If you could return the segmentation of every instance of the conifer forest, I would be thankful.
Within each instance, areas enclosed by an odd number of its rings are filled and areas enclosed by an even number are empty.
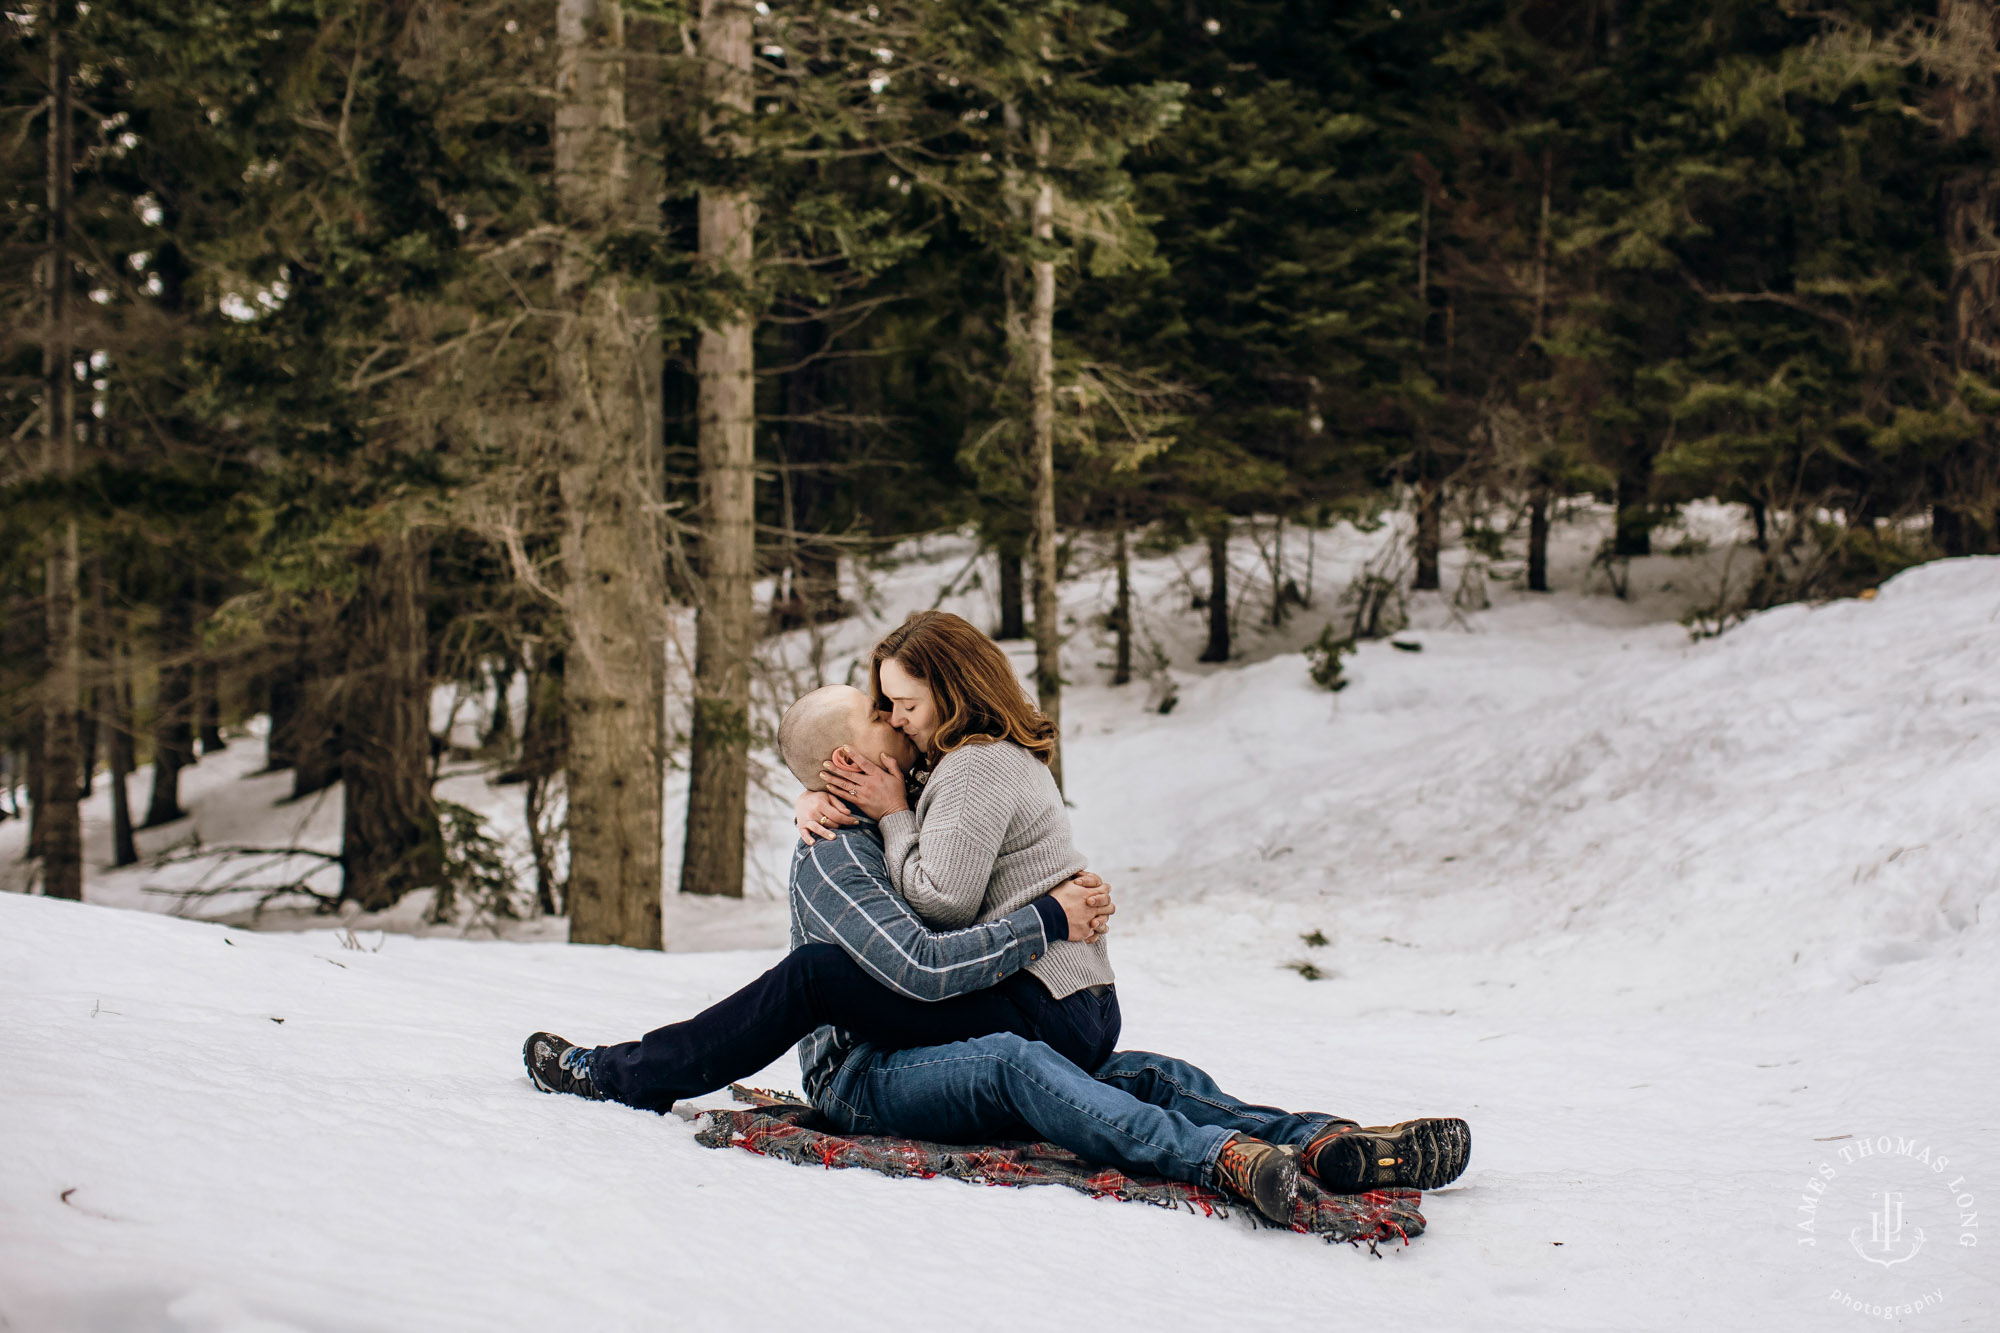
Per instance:
[[[1126,593],[1131,560],[1186,550],[1199,662],[1228,663],[1250,625],[1333,618],[1318,650],[1332,684],[1353,641],[1395,632],[1392,600],[1455,593],[1441,550],[1515,551],[1523,590],[1551,590],[1550,536],[1586,504],[1612,514],[1589,570],[1609,589],[1697,502],[1740,516],[1748,553],[1706,614],[1717,628],[1776,605],[1854,595],[1917,563],[2000,552],[2000,3],[1757,0],[870,0],[5,0],[0,79],[0,818],[26,820],[37,893],[75,900],[98,865],[84,856],[79,803],[109,786],[114,866],[138,862],[137,834],[181,819],[185,776],[249,724],[296,800],[340,786],[340,848],[286,889],[325,910],[383,911],[419,888],[507,915],[566,917],[571,942],[662,947],[662,895],[742,896],[750,802],[782,703],[817,680],[776,679],[764,644],[853,614],[856,571],[922,534],[966,534],[998,639],[1033,641],[1030,683],[1043,711],[1062,721],[1062,584],[1087,567],[1120,589],[1098,622],[1116,683],[1148,669]],[[1285,562],[1333,524],[1395,525],[1398,559],[1339,594]],[[441,764],[477,760],[518,805],[532,864],[516,874],[478,814],[437,794]],[[442,686],[489,700],[486,734],[466,743],[432,716]],[[1230,562],[1247,533],[1267,562]]]

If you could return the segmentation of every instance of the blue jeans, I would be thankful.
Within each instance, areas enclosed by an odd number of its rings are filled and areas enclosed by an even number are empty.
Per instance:
[[[1040,1138],[1131,1175],[1157,1176],[1211,1186],[1215,1159],[1234,1133],[1304,1146],[1337,1117],[1246,1104],[1224,1093],[1205,1072],[1183,1061],[1143,1052],[1115,1052],[1091,1075],[1041,1042],[1001,1033],[947,1045],[891,1052],[868,1046],[857,1049],[828,1082],[816,1105],[844,1131],[956,1143]]]
[[[810,943],[797,948],[761,977],[692,1018],[658,1028],[636,1041],[596,1047],[591,1059],[592,1080],[611,1100],[664,1113],[674,1102],[708,1093],[759,1071],[821,1025],[831,1024],[887,1049],[929,1047],[1003,1031],[1038,1039],[1083,1065],[1095,1065],[1109,1054],[1119,1035],[1120,1017],[1115,990],[1083,991],[1059,1001],[1029,972],[1016,972],[989,989],[935,1002],[918,1001],[887,989],[836,944]]]

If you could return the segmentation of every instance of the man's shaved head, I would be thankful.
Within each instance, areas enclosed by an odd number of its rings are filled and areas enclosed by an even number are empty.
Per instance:
[[[778,735],[780,753],[791,772],[809,790],[824,790],[820,769],[838,747],[854,743],[859,729],[873,711],[867,694],[848,685],[830,685],[807,693],[792,704],[781,719]]]

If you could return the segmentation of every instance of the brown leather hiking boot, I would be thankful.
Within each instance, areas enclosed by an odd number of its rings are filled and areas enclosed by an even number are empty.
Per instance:
[[[1433,1190],[1458,1178],[1468,1163],[1470,1148],[1469,1128],[1464,1120],[1452,1118],[1424,1118],[1384,1127],[1359,1127],[1337,1123],[1304,1149],[1303,1165],[1329,1192],[1348,1193],[1393,1187]]]
[[[1251,1203],[1263,1216],[1281,1226],[1292,1227],[1299,1186],[1298,1150],[1238,1134],[1225,1145],[1216,1159],[1214,1175],[1216,1185],[1233,1196]]]

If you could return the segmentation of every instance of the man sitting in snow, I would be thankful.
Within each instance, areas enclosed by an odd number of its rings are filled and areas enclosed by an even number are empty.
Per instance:
[[[1324,1113],[1295,1113],[1238,1101],[1185,1061],[1140,1051],[1104,1054],[1106,1009],[1089,991],[1051,1001],[1022,970],[1056,938],[1090,939],[1113,909],[1099,882],[1071,883],[1005,917],[959,930],[929,931],[892,887],[878,825],[865,817],[827,841],[796,848],[790,874],[791,956],[765,976],[697,1017],[622,1044],[584,1049],[545,1032],[530,1036],[523,1054],[537,1087],[660,1110],[758,1070],[799,1041],[805,1091],[816,1108],[844,1132],[962,1143],[1038,1137],[1133,1175],[1153,1175],[1222,1189],[1289,1226],[1302,1169],[1337,1193],[1393,1186],[1433,1189],[1463,1172],[1470,1136],[1461,1119],[1426,1119],[1370,1129]],[[859,690],[838,686],[814,691],[791,706],[783,728],[787,765],[810,786],[837,747],[913,760],[909,743]]]

